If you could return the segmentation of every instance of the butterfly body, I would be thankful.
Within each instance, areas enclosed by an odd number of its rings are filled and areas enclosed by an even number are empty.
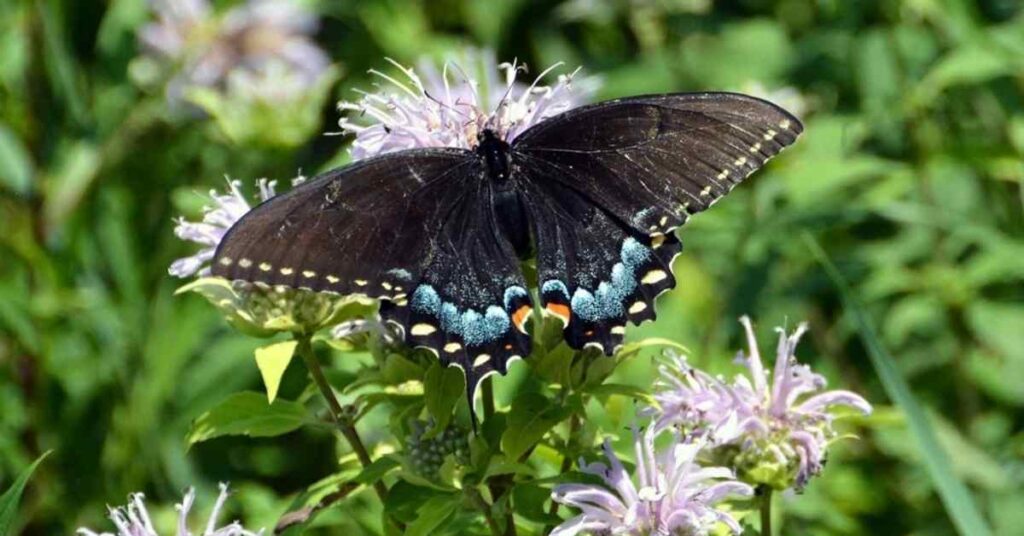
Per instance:
[[[563,323],[565,340],[574,348],[594,348],[610,355],[622,342],[627,324],[654,318],[654,298],[677,285],[671,263],[682,247],[674,231],[691,215],[709,207],[798,136],[802,128],[797,119],[769,102],[727,92],[632,97],[578,108],[544,120],[508,141],[497,131],[484,129],[473,149],[440,148],[407,150],[370,158],[320,176],[252,210],[223,238],[213,262],[214,275],[262,283],[381,298],[381,317],[399,330],[408,344],[429,349],[445,363],[465,370],[470,398],[484,376],[506,372],[509,362],[530,352],[527,323],[536,310]],[[537,281],[526,281],[519,260],[535,257]],[[539,303],[531,302],[529,287],[538,288]]]

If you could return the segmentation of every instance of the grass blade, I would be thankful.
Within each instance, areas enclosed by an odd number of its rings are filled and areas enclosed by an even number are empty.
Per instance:
[[[938,443],[937,437],[924,409],[914,396],[905,380],[896,368],[893,358],[883,346],[872,324],[839,271],[815,239],[806,232],[803,237],[812,253],[821,264],[839,292],[844,309],[852,318],[869,355],[872,364],[878,375],[887,394],[905,412],[909,429],[922,451],[926,470],[934,484],[944,506],[960,534],[967,536],[991,536],[992,532],[979,511],[968,489],[952,472],[948,456]]]
[[[0,496],[0,536],[7,536],[10,532],[13,526],[22,494],[27,483],[32,474],[41,461],[50,453],[47,451],[21,473],[11,486]]]

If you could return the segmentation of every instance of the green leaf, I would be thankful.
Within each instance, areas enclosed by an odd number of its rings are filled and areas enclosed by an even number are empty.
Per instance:
[[[426,408],[435,421],[435,426],[423,436],[427,439],[435,436],[446,428],[451,418],[453,410],[465,391],[465,382],[462,372],[455,367],[442,366],[439,362],[435,362],[427,371],[424,380],[424,392]]]
[[[49,455],[50,451],[46,451],[20,474],[11,486],[0,497],[0,536],[7,536],[10,532],[17,514],[17,510],[25,487],[29,479],[41,461]]]
[[[276,398],[282,377],[293,356],[298,342],[294,340],[288,340],[255,349],[255,359],[265,385],[268,403],[272,404]]]
[[[524,392],[514,400],[508,418],[508,424],[501,438],[502,449],[509,460],[518,460],[528,449],[541,440],[546,433],[557,424],[569,416],[572,410],[571,405],[567,404],[558,404],[544,396],[537,393],[528,393]]]
[[[401,465],[399,461],[389,456],[385,456],[376,460],[362,470],[354,479],[355,482],[367,485],[371,485],[379,481],[390,472]]]
[[[551,489],[529,482],[516,485],[512,492],[514,508],[515,513],[532,522],[548,525],[556,525],[562,522],[561,518],[548,512],[546,505],[551,496]]]
[[[631,357],[644,348],[657,347],[662,347],[671,348],[683,353],[689,354],[690,352],[686,346],[672,340],[658,337],[651,337],[623,345],[616,357],[621,359]]]
[[[841,274],[815,239],[805,232],[804,239],[812,253],[823,267],[836,287],[846,311],[852,318],[874,368],[887,394],[906,414],[908,427],[915,438],[922,453],[926,471],[933,482],[942,502],[960,534],[986,536],[992,534],[966,486],[953,473],[949,457],[940,444],[923,407],[914,396],[891,356],[881,342],[870,320]]]
[[[193,423],[187,438],[188,446],[214,438],[229,435],[242,435],[252,437],[269,437],[281,435],[292,431],[309,422],[306,409],[300,404],[282,399],[271,405],[267,401],[266,396],[262,393],[248,391],[231,395],[217,406],[198,417]]]
[[[33,186],[32,181],[34,171],[30,153],[18,137],[5,125],[0,122],[0,185],[13,192],[24,195],[30,192]]]
[[[459,496],[452,494],[433,497],[426,501],[417,511],[417,517],[414,522],[408,525],[405,532],[406,536],[425,536],[440,527],[444,522],[455,510],[459,503]]]
[[[606,396],[617,395],[632,399],[637,399],[649,404],[653,401],[652,395],[642,388],[627,384],[609,383],[605,383],[583,389],[585,393],[597,396]]]

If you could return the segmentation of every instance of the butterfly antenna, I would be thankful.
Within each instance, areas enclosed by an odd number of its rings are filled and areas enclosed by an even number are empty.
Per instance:
[[[469,117],[466,113],[453,106],[438,99],[433,96],[428,92],[424,88],[423,92],[424,96],[433,102],[437,104],[443,108],[447,109],[463,117],[468,119]]]

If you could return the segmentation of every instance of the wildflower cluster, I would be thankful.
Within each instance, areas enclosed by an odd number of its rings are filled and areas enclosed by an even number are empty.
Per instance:
[[[172,534],[176,536],[191,536],[196,533],[205,536],[262,536],[263,529],[255,532],[247,530],[236,521],[217,529],[218,519],[229,495],[227,485],[222,483],[220,487],[220,492],[207,522],[200,531],[189,531],[189,515],[195,501],[195,491],[190,487],[180,504],[175,505],[178,515],[176,530]],[[143,493],[131,494],[127,506],[110,509],[109,517],[117,529],[116,534],[107,532],[97,533],[89,529],[82,528],[77,531],[80,536],[159,536],[146,507]]]
[[[655,396],[660,408],[647,412],[656,416],[656,426],[662,428],[677,426],[692,436],[706,436],[715,459],[737,469],[746,481],[779,489],[793,488],[802,489],[812,477],[821,471],[829,442],[837,436],[832,426],[834,417],[829,408],[845,405],[867,415],[872,407],[860,395],[844,390],[822,391],[826,386],[825,378],[796,361],[795,349],[807,326],[801,325],[789,337],[779,328],[779,339],[774,371],[769,375],[764,367],[749,318],[743,316],[742,321],[749,347],[748,353],[739,355],[738,360],[747,370],[748,375],[739,375],[730,383],[690,367],[682,357],[674,356],[670,364],[662,367],[658,392]]]
[[[835,437],[830,406],[845,405],[869,414],[871,407],[862,397],[847,391],[828,391],[805,397],[826,387],[824,378],[796,362],[794,351],[805,328],[802,324],[790,337],[781,331],[774,374],[766,377],[749,318],[740,319],[748,339],[750,353],[739,358],[750,374],[730,383],[689,366],[684,357],[672,354],[669,362],[660,368],[661,377],[655,393],[656,406],[645,409],[642,413],[653,418],[653,425],[642,434],[635,432],[637,485],[635,485],[606,441],[604,451],[610,465],[580,463],[582,471],[600,477],[604,485],[566,484],[555,487],[552,500],[580,509],[582,513],[560,525],[553,534],[570,536],[578,533],[646,535],[651,534],[707,534],[721,522],[738,534],[741,529],[735,518],[717,504],[727,499],[752,496],[754,486],[765,485],[775,489],[803,488],[811,477],[820,472],[829,441]],[[654,439],[663,432],[673,435],[672,444],[660,455],[655,454]]]
[[[826,380],[795,360],[795,348],[806,327],[801,326],[788,337],[781,329],[774,372],[767,373],[756,345],[751,322],[745,317],[741,319],[750,347],[738,357],[747,373],[729,381],[695,369],[681,356],[672,353],[661,368],[653,405],[640,413],[652,421],[643,431],[633,429],[633,476],[606,439],[601,462],[578,462],[581,471],[595,478],[590,482],[560,484],[552,490],[551,500],[579,511],[551,533],[560,536],[580,534],[663,535],[706,535],[726,529],[739,534],[743,509],[758,487],[800,490],[821,470],[829,443],[835,439],[833,406],[847,406],[868,414],[872,408],[862,397],[847,391],[825,391]],[[536,123],[578,105],[594,86],[590,79],[574,85],[575,72],[560,76],[552,87],[539,82],[558,65],[543,71],[529,86],[515,81],[524,68],[515,62],[496,65],[490,52],[471,52],[466,69],[454,63],[420,65],[418,72],[392,61],[401,74],[397,77],[373,70],[384,82],[375,94],[366,93],[356,102],[340,102],[339,109],[354,113],[340,120],[341,131],[355,135],[351,151],[355,160],[400,150],[431,147],[473,148],[481,131],[488,128],[508,142]],[[231,282],[209,277],[209,263],[228,229],[252,208],[233,181],[225,194],[211,192],[211,204],[197,223],[179,219],[176,235],[202,247],[196,254],[175,261],[169,272],[181,278],[201,276],[182,289],[199,291],[241,328],[261,334],[300,330],[304,335],[331,326],[331,342],[338,348],[360,347],[369,333],[387,345],[397,339],[378,319],[362,319],[363,314],[341,313],[350,303],[363,307],[362,313],[370,312],[369,304],[338,296]],[[411,420],[403,449],[412,474],[436,482],[454,463],[461,472],[470,466],[468,431],[453,424],[435,435],[431,421]],[[396,354],[380,360],[388,373],[360,380],[360,386],[384,380],[394,393],[403,393],[403,386],[422,386],[419,365]],[[275,194],[274,182],[259,181],[259,200],[267,200]],[[503,434],[495,449],[517,438]],[[375,483],[379,495],[384,499],[384,484]],[[353,422],[346,436],[356,435]],[[478,505],[482,497],[466,496]]]
[[[167,79],[165,91],[172,110],[186,110],[195,105],[217,120],[225,134],[234,141],[293,146],[305,140],[317,126],[320,107],[337,75],[327,56],[311,38],[318,26],[317,18],[297,3],[284,0],[249,0],[218,15],[207,0],[154,0],[151,5],[157,20],[140,29],[138,36],[145,54],[136,64],[135,72],[158,71]],[[138,68],[139,63],[153,68]]]

